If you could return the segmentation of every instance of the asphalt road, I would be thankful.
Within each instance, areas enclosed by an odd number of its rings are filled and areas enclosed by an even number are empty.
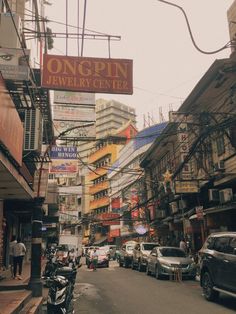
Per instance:
[[[178,283],[167,280],[158,280],[153,277],[148,276],[143,271],[142,273],[130,269],[120,268],[117,263],[112,261],[109,268],[100,268],[95,272],[88,270],[84,264],[79,270],[75,287],[74,300],[74,308],[76,314],[157,314],[226,314],[235,313],[236,309],[236,299],[230,298],[226,296],[222,296],[217,303],[207,302],[202,296],[198,281],[185,281]]]

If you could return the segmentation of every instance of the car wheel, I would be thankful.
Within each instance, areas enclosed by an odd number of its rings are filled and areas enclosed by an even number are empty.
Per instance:
[[[123,262],[122,264],[121,260],[119,260],[119,267],[123,267]]]
[[[219,292],[214,290],[213,289],[213,283],[211,279],[210,274],[208,272],[204,272],[202,276],[202,284],[203,294],[206,300],[211,301],[213,301],[217,299],[219,295]]]
[[[109,267],[109,261],[106,266],[108,269]]]
[[[126,268],[130,267],[129,266],[129,263],[126,259],[124,262],[125,269]]]
[[[155,271],[155,275],[156,279],[160,279],[160,276],[158,266],[156,265]]]
[[[151,271],[150,273],[148,262],[147,264],[146,267],[146,273],[149,277],[151,275]]]
[[[131,266],[132,270],[135,270],[135,265],[133,260],[132,259]]]
[[[143,268],[141,262],[139,260],[138,265],[138,271],[141,272],[142,272]]]

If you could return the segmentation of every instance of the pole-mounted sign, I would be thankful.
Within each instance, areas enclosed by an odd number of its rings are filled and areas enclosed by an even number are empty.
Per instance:
[[[43,69],[42,87],[57,90],[65,90],[86,92],[99,93],[122,94],[133,94],[133,61],[128,59],[115,59],[79,57],[52,55],[44,54]]]

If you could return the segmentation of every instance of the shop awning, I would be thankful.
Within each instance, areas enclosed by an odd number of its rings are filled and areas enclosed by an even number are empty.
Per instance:
[[[103,242],[107,241],[107,237],[101,237],[101,238],[93,243],[94,245],[98,245],[103,243]]]

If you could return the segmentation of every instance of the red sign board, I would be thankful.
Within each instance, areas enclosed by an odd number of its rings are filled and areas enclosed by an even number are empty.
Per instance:
[[[19,165],[22,165],[22,160],[23,138],[23,126],[17,111],[13,102],[8,92],[5,87],[4,80],[0,74],[0,104],[1,102],[0,109],[0,142],[7,148],[11,155]]]
[[[103,225],[103,226],[114,225],[120,225],[120,219],[119,221],[120,215],[116,213],[102,213],[104,214],[100,214],[98,218],[100,219]],[[112,220],[109,220],[110,219]]]
[[[111,202],[112,210],[119,209],[120,209],[121,205],[120,204],[120,199],[118,196],[117,198],[113,198]]]
[[[114,230],[110,230],[109,233],[109,238],[113,238],[120,237],[120,229],[116,229]]]
[[[46,88],[58,90],[65,90],[98,93],[123,94],[133,94],[133,61],[128,59],[111,59],[99,58],[77,57],[53,55],[44,54],[44,60],[42,86]]]

